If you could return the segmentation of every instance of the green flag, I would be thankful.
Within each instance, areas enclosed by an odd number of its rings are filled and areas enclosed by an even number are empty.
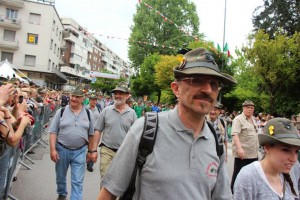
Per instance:
[[[217,44],[217,50],[221,52],[221,49],[219,44]]]
[[[228,45],[227,43],[226,43],[223,49],[224,52],[227,52],[229,50]]]

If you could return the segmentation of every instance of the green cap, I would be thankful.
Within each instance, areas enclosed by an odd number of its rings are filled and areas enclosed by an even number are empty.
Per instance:
[[[86,94],[82,91],[84,90],[79,87],[77,87],[71,91],[71,95],[76,96],[83,96]]]
[[[216,77],[220,81],[225,84],[236,84],[237,82],[235,78],[227,74],[223,73],[221,73],[219,68],[215,61],[215,60],[210,52],[203,48],[198,48],[191,51],[190,51],[184,55],[184,58],[180,65],[174,68],[173,73],[174,71],[174,77],[177,79],[181,79],[179,78],[195,75],[207,75]]]
[[[119,82],[115,89],[114,88],[111,92],[119,91],[127,93],[131,93],[131,92],[128,87],[128,83],[124,82],[120,82],[120,84]]]
[[[252,101],[247,99],[247,100],[244,101],[242,105],[243,107],[246,106],[255,106],[255,105]]]
[[[282,143],[296,146],[300,146],[300,138],[297,130],[293,123],[289,120],[285,118],[273,118],[267,122],[263,130],[263,133],[258,135],[259,143],[262,146],[266,144],[273,144]]]
[[[91,99],[98,99],[97,95],[95,93],[91,93],[89,97]]]
[[[222,109],[223,107],[223,105],[219,102],[217,100],[214,106],[214,108]]]

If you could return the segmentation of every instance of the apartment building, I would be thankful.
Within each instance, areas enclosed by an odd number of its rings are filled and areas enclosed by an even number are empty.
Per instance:
[[[69,88],[79,84],[91,82],[90,71],[100,71],[105,68],[115,74],[118,74],[122,76],[129,77],[130,71],[130,65],[104,45],[77,22],[70,18],[60,18],[54,6],[54,0],[0,0],[0,60],[3,61],[7,59],[12,64],[26,76],[40,86],[44,86],[55,89],[61,89],[63,86]]]
[[[0,51],[1,61],[7,60],[13,64],[13,66],[19,70],[38,85],[56,89],[58,89],[67,82],[67,76],[60,72],[59,66],[61,62],[61,49],[63,38],[63,26],[57,13],[51,1],[46,2],[18,0],[0,0]]]

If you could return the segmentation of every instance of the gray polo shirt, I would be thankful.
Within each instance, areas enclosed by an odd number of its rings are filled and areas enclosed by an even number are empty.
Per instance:
[[[88,105],[86,107],[91,111],[95,124],[98,120],[101,112],[102,111],[95,106],[93,109]]]
[[[88,143],[88,135],[93,135],[94,133],[94,121],[92,116],[90,113],[90,121],[89,121],[85,106],[83,106],[83,108],[80,113],[76,114],[70,109],[69,105],[67,105],[61,118],[61,109],[58,110],[55,115],[53,119],[49,130],[51,134],[56,134],[58,133],[57,141],[66,147],[70,149],[76,149],[82,146],[87,143]]]
[[[116,109],[114,105],[112,105],[105,107],[105,108],[101,113],[99,118],[97,122],[96,121],[95,130],[99,130],[102,134],[101,143],[105,144],[108,148],[118,149],[123,141],[126,135],[126,134],[131,126],[137,118],[136,114],[134,110],[127,106],[124,112],[121,113],[117,110]]]
[[[219,160],[216,150],[216,145],[214,137],[206,122],[200,135],[195,140],[192,130],[185,127],[179,118],[177,108],[166,112],[159,113],[159,123],[157,136],[153,151],[147,158],[146,162],[136,183],[137,189],[133,199],[136,200],[160,199],[181,200],[185,199],[222,200],[231,200],[232,198],[228,176],[224,159],[224,153]],[[129,183],[136,159],[139,144],[144,124],[144,116],[135,122],[127,134],[124,141],[113,160],[106,174],[102,179],[101,186],[104,187],[114,195],[119,196],[123,194]]]

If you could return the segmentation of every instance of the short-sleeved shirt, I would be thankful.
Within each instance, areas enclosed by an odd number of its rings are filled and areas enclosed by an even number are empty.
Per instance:
[[[153,150],[148,156],[139,176],[137,178],[136,191],[133,200],[164,199],[181,200],[186,199],[225,200],[231,200],[232,196],[230,190],[230,185],[224,159],[224,154],[219,158],[216,151],[216,143],[213,135],[206,122],[201,133],[195,140],[193,131],[185,127],[179,118],[177,107],[173,110],[163,112],[159,114],[157,136]],[[138,119],[130,129],[126,136],[124,141],[115,156],[106,174],[102,179],[101,186],[104,187],[113,194],[117,196],[122,195],[128,186],[135,163],[139,145],[144,125],[144,117]]]
[[[98,109],[96,105],[93,109],[88,105],[87,107],[91,112],[95,123],[96,122],[97,122],[100,116],[101,111],[99,107]]]
[[[136,113],[137,117],[138,118],[142,117],[143,113],[143,109],[144,111],[143,106],[136,105],[135,107],[134,105],[134,109]]]
[[[94,135],[94,121],[92,116],[89,121],[88,115],[85,106],[82,106],[82,109],[80,113],[76,114],[70,109],[69,105],[67,105],[61,117],[61,108],[57,111],[53,119],[49,130],[51,134],[57,134],[57,141],[67,148],[72,149],[76,149],[88,143],[88,135]]]
[[[136,114],[134,110],[128,106],[126,107],[125,111],[121,113],[116,109],[114,105],[110,105],[105,108],[101,113],[97,122],[96,121],[95,129],[101,132],[102,133],[101,142],[102,143],[106,146],[113,149],[118,149],[123,141],[126,135],[126,134],[131,126],[137,118]]]
[[[251,159],[259,157],[258,156],[258,150],[259,146],[258,139],[258,128],[254,117],[252,116],[251,115],[252,121],[253,123],[250,122],[244,114],[245,113],[242,113],[236,117],[233,121],[232,126],[232,133],[231,131],[232,136],[237,135],[240,141],[241,146],[244,151],[246,160],[247,159]],[[236,153],[236,146],[233,142],[233,156],[238,157]]]

